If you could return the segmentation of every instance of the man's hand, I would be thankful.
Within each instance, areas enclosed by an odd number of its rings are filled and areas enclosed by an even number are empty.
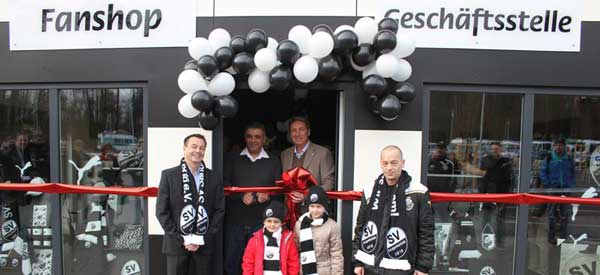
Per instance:
[[[254,199],[252,193],[247,192],[249,193],[244,193],[243,197],[242,198],[243,203],[247,205],[251,205],[253,203]]]
[[[299,203],[303,201],[305,196],[302,192],[294,191],[292,192],[291,193],[292,201],[295,203]]]
[[[364,275],[364,267],[355,267],[354,270],[354,274],[357,275]]]
[[[415,275],[427,275],[429,274],[421,272],[417,270],[416,270],[414,274]]]
[[[269,194],[267,193],[262,193],[258,192],[257,194],[258,200],[259,203],[263,203],[268,201],[270,198]]]
[[[201,246],[194,244],[187,244],[189,245],[185,245],[185,249],[188,251],[192,252],[196,252],[199,248]]]

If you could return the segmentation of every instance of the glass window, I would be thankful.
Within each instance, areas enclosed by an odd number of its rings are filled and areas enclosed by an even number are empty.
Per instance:
[[[41,183],[49,181],[49,140],[48,133],[49,119],[48,90],[0,90],[0,181],[18,183]],[[6,192],[0,191],[0,248],[0,274],[51,274],[52,266],[52,237],[50,195],[46,195],[36,192]]]
[[[600,113],[600,96],[536,95],[535,100],[533,134],[532,180],[530,184],[531,192],[549,195],[575,197],[590,197],[596,194],[600,185]],[[530,205],[528,229],[528,268],[531,274],[593,274],[600,270],[598,246],[600,239],[600,223],[597,218],[600,210],[597,206],[561,204]]]
[[[427,176],[427,184],[431,192],[472,193],[508,193],[517,191],[520,152],[522,95],[475,93],[447,92],[432,92],[430,103],[429,156]],[[471,274],[511,274],[512,270],[516,216],[516,206],[490,203],[433,203],[436,226],[436,243],[435,270],[443,271],[454,270],[469,270]]]
[[[60,99],[61,139],[60,147],[61,161],[61,182],[79,185],[109,187],[115,186],[130,187],[142,186],[144,182],[143,171],[144,158],[143,143],[143,94],[141,88],[116,88],[112,89],[59,89]],[[86,195],[70,194],[62,196],[63,258],[64,274],[121,274],[122,269],[127,267],[140,269],[144,265],[143,256],[143,201],[141,197],[111,195]]]

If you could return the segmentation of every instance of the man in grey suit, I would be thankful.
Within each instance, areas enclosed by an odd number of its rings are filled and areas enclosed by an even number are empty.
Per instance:
[[[197,133],[184,138],[184,156],[179,165],[162,171],[156,206],[156,216],[165,232],[162,251],[166,255],[167,269],[167,275],[209,274],[210,258],[216,245],[215,238],[223,222],[224,214],[224,200],[223,185],[221,181],[213,171],[205,167],[203,159],[207,144],[205,137]]]
[[[310,142],[310,123],[306,118],[300,117],[295,117],[290,120],[289,129],[289,133],[294,145],[281,153],[282,167],[284,171],[301,166],[311,172],[311,173],[325,191],[329,191],[333,189],[334,185],[334,165],[332,153],[329,149],[314,143]],[[301,203],[304,199],[304,194],[300,192],[292,192],[292,198],[295,203]]]

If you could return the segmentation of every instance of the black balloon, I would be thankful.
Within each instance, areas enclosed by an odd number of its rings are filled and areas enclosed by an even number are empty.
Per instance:
[[[391,93],[397,97],[401,102],[408,102],[412,101],[415,97],[416,96],[415,92],[415,88],[414,85],[408,82],[404,82],[400,83],[397,83],[392,89]]]
[[[199,118],[198,125],[202,128],[210,131],[216,129],[216,128],[219,124],[219,118],[214,116],[212,113],[204,113],[199,116]]]
[[[245,47],[247,52],[254,53],[263,48],[266,48],[268,44],[268,37],[265,31],[260,29],[252,29],[248,34],[246,38]]]
[[[378,110],[381,117],[386,120],[392,120],[396,118],[399,114],[401,110],[401,104],[397,97],[393,95],[389,94],[379,100],[378,105]]]
[[[312,31],[315,33],[322,31],[329,33],[332,37],[333,35],[333,30],[327,25],[323,24],[319,24],[315,26]]]
[[[215,101],[213,109],[213,113],[218,116],[224,118],[229,118],[235,116],[238,110],[238,104],[236,100],[231,96],[227,95],[223,96],[215,97]]]
[[[320,59],[318,63],[318,74],[319,78],[325,81],[332,81],[336,79],[338,75],[342,72],[342,67],[339,60],[331,55],[329,55]]]
[[[288,66],[284,65],[280,65],[271,70],[270,75],[270,88],[278,91],[282,91],[288,88],[292,80],[292,71]]]
[[[224,70],[228,68],[232,65],[234,54],[233,50],[229,47],[220,47],[215,53],[215,57],[219,65],[220,70]]]
[[[234,53],[234,55],[245,51],[245,49],[246,37],[239,35],[235,35],[237,36],[232,37],[230,41],[230,46],[232,49]]]
[[[369,44],[364,43],[355,48],[352,53],[352,59],[354,63],[355,64],[359,66],[363,67],[368,65],[375,60],[376,57],[375,52],[373,47]]]
[[[253,58],[249,53],[245,52],[240,52],[242,53],[238,53],[233,59],[233,62],[232,67],[237,73],[243,75],[247,74],[253,70],[255,66]]]
[[[374,40],[373,46],[375,50],[378,54],[384,54],[390,52],[396,47],[397,41],[396,35],[391,31],[389,30],[381,30],[375,35]]]
[[[206,78],[211,78],[218,73],[218,69],[219,67],[216,58],[211,55],[203,55],[198,61],[198,69],[202,76]]]
[[[383,30],[387,30],[391,31],[395,34],[396,34],[399,28],[397,20],[392,18],[386,17],[387,18],[383,18],[378,24],[378,29],[379,31]]]
[[[285,40],[280,42],[276,50],[277,58],[282,64],[292,67],[295,63],[300,57],[300,51],[298,45],[294,42],[290,40]]]
[[[189,60],[191,61],[186,62],[183,69],[186,70],[198,70],[198,65],[196,60]]]
[[[363,91],[365,91],[369,96],[373,96],[380,97],[386,94],[388,86],[387,85],[387,81],[382,77],[378,75],[374,74],[368,76],[362,81]]]
[[[196,109],[202,112],[209,112],[212,110],[213,104],[214,103],[212,95],[209,94],[208,91],[203,90],[199,90],[199,91],[194,92],[191,98],[192,106]]]
[[[358,36],[351,30],[343,30],[334,36],[334,47],[333,52],[337,54],[344,54],[349,53],[358,46]]]

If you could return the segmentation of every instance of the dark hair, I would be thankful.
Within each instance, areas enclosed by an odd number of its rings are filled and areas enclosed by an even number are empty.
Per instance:
[[[184,146],[187,146],[187,143],[190,138],[198,138],[204,141],[205,145],[207,145],[207,142],[204,136],[200,134],[191,134],[184,138]]]
[[[496,145],[500,147],[502,147],[502,144],[499,142],[491,142],[491,145],[490,146]]]
[[[310,123],[308,119],[304,117],[298,116],[294,116],[296,117],[292,117],[289,122],[289,126],[287,127],[291,127],[292,123],[297,122],[303,122],[306,126],[307,129],[310,129]]]
[[[565,145],[565,143],[566,145],[565,138],[559,137],[557,139],[556,137],[553,141],[554,144],[561,144]]]
[[[244,129],[244,135],[250,129],[258,129],[262,130],[265,134],[266,136],[266,129],[264,125],[262,123],[255,121],[248,123]]]
[[[447,147],[444,141],[440,141],[440,142],[436,144],[436,148],[439,149],[446,150],[447,148]]]

